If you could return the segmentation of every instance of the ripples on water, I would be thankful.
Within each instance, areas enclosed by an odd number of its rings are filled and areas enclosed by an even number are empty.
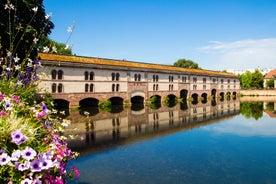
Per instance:
[[[219,103],[214,106],[206,104],[202,106],[189,105],[184,111],[178,106],[171,108],[160,108],[156,110],[148,109],[143,109],[139,111],[124,110],[116,113],[98,113],[88,118],[78,115],[81,113],[70,111],[70,117],[74,122],[67,130],[67,134],[77,133],[78,137],[69,141],[71,148],[80,152],[82,156],[69,164],[76,166],[80,171],[81,176],[75,183],[85,184],[124,183],[137,183],[141,184],[148,183],[252,183],[276,183],[276,121],[273,109],[267,110],[268,106],[263,103],[241,103],[237,100],[229,102]]]

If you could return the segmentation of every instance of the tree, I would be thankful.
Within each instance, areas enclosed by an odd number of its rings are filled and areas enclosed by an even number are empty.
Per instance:
[[[251,88],[256,89],[263,89],[264,77],[262,73],[258,70],[255,70],[252,74]]]
[[[198,64],[191,60],[187,60],[183,58],[178,60],[173,64],[173,66],[185,68],[196,69],[201,69],[198,65]]]
[[[0,42],[1,40],[0,55],[2,57],[6,57],[9,52],[13,56],[17,55],[21,60],[22,63],[25,58],[35,59],[38,53],[37,48],[37,44],[39,44],[39,40],[41,37],[49,35],[54,27],[54,24],[50,20],[51,16],[46,14],[43,4],[43,0],[0,0]]]
[[[66,44],[62,43],[52,40],[47,37],[44,40],[43,45],[39,46],[39,50],[42,51],[43,51],[43,47],[45,46],[50,47],[53,52],[57,54],[68,55],[72,55],[72,49],[66,46]]]
[[[274,80],[276,79],[272,78],[270,79],[266,82],[266,88],[273,89],[274,87]]]
[[[243,74],[239,75],[240,79],[240,82],[241,88],[246,89],[262,89],[263,87],[264,76],[262,74],[259,70],[255,70],[252,74],[250,71],[247,71]]]

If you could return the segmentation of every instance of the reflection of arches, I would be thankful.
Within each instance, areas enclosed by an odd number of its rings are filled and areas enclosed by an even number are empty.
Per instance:
[[[229,101],[231,98],[231,94],[232,93],[228,92],[226,94],[226,99]]]
[[[220,95],[220,101],[224,101],[224,92],[221,92]]]
[[[211,94],[214,99],[216,96],[217,90],[216,89],[212,89]]]
[[[232,94],[233,96],[233,100],[236,100],[237,96],[237,92],[234,91]]]
[[[192,103],[193,104],[197,104],[198,102],[198,95],[199,94],[196,93],[192,94],[191,98],[192,97],[193,98]]]
[[[139,103],[144,103],[144,97],[140,96],[135,96],[131,98],[131,102],[132,104]]]
[[[69,109],[69,101],[62,99],[54,99],[55,108],[58,109]]]
[[[82,107],[98,107],[99,101],[98,99],[94,98],[86,98],[79,101],[79,106]]]
[[[166,97],[167,101],[167,103],[168,107],[172,107],[176,105],[177,101],[177,97],[173,94],[171,94]]]
[[[180,98],[183,99],[183,102],[187,100],[188,90],[184,89],[183,88],[180,92]]]
[[[120,97],[112,97],[111,99],[110,97],[111,105],[123,105],[123,103],[124,99]]]
[[[157,95],[152,96],[150,98],[150,103],[151,101],[150,105],[150,108],[155,109],[157,109],[161,107],[161,96]]]
[[[143,109],[144,107],[144,97],[140,96],[135,96],[131,98],[131,105],[132,103],[131,108],[131,110],[138,111]]]
[[[204,104],[207,103],[207,93],[203,93],[201,96],[202,100],[200,101]]]

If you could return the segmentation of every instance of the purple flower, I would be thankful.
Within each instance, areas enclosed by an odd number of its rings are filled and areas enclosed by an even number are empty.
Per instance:
[[[10,162],[10,158],[7,153],[2,153],[0,156],[0,165],[2,166],[8,164]]]
[[[28,169],[29,169],[30,165],[30,162],[28,161],[23,162],[25,163],[16,162],[15,164],[16,168],[20,171],[24,171]]]
[[[12,105],[11,105],[10,101],[7,101],[4,105],[5,110],[11,110]]]
[[[32,184],[32,180],[28,178],[27,178],[23,180],[22,179],[21,184]]]
[[[18,161],[18,159],[19,159],[21,155],[21,151],[19,150],[17,150],[13,152],[11,156],[11,160],[14,161]]]
[[[27,137],[26,136],[22,134],[20,130],[14,130],[16,131],[12,132],[11,136],[12,138],[12,142],[13,142],[18,145],[22,144],[23,143],[27,140]]]
[[[42,184],[42,181],[40,179],[36,178],[37,179],[34,179],[32,184]]]
[[[32,172],[40,172],[41,170],[41,164],[39,160],[35,160],[31,162],[30,167]]]
[[[41,157],[40,156],[39,160],[41,164],[41,169],[43,170],[47,170],[55,165],[53,164],[52,160]]]
[[[46,105],[43,103],[41,109],[42,107],[42,111],[46,114],[48,114],[48,110]]]
[[[29,147],[26,147],[25,149],[21,151],[21,155],[24,159],[28,160],[28,161],[33,159],[37,154],[36,151]]]

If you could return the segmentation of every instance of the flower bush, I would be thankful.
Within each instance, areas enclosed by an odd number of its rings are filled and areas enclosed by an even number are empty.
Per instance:
[[[39,79],[37,75],[37,69],[41,66],[39,60],[29,58],[28,49],[26,49],[26,58],[22,59],[17,56],[13,46],[4,53],[0,53],[0,174],[0,183],[7,183],[37,184],[41,183],[50,184],[50,183],[59,184],[67,183],[69,179],[79,176],[78,170],[74,167],[70,169],[67,168],[67,162],[77,157],[77,153],[71,151],[68,147],[66,142],[66,138],[62,135],[64,127],[68,125],[69,121],[58,117],[57,113],[53,106],[51,99],[43,97],[38,100],[36,96]],[[14,9],[14,5],[8,1],[5,7],[9,12]],[[32,41],[36,45],[38,38],[35,36]],[[38,7],[34,7],[32,12],[36,13]],[[29,50],[36,48],[34,47]]]

